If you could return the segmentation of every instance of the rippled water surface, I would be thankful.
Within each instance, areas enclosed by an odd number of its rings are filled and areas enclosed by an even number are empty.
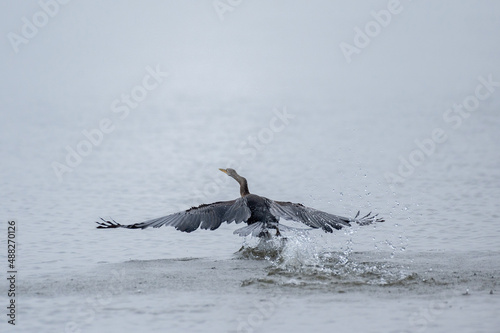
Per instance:
[[[317,146],[305,142],[299,152],[297,137],[314,132],[320,121],[335,123],[333,114],[319,110],[305,118],[296,109],[297,117],[255,160],[247,160],[236,151],[231,158],[221,153],[235,151],[231,140],[217,140],[217,133],[190,137],[193,142],[169,144],[167,137],[177,131],[170,121],[175,110],[126,125],[59,183],[50,168],[51,159],[39,151],[50,147],[52,139],[72,142],[72,132],[37,132],[36,124],[29,124],[35,142],[48,142],[41,146],[22,145],[18,154],[27,156],[40,167],[25,173],[26,167],[15,168],[15,160],[6,161],[14,167],[3,181],[8,200],[3,204],[9,217],[18,221],[18,331],[88,332],[150,330],[175,332],[206,331],[248,332],[358,330],[366,332],[412,332],[449,330],[491,332],[498,328],[500,247],[498,241],[500,233],[496,198],[500,197],[498,181],[498,155],[491,145],[479,145],[469,152],[467,161],[452,152],[480,129],[491,140],[498,140],[497,117],[491,117],[487,125],[479,119],[464,130],[468,137],[457,136],[402,185],[390,189],[382,174],[397,161],[397,156],[369,163],[363,161],[373,153],[363,144],[357,153],[345,151],[334,144],[346,139],[337,130],[320,143],[336,157],[317,158]],[[167,214],[201,203],[235,198],[238,194],[238,184],[217,170],[239,157],[247,162],[240,172],[248,178],[251,192],[279,200],[289,200],[334,213],[354,216],[358,210],[379,212],[387,221],[373,226],[355,227],[328,234],[316,230],[296,234],[288,232],[283,239],[267,242],[241,238],[231,233],[241,225],[223,225],[214,232],[200,230],[187,234],[168,228],[137,230],[97,230],[94,223],[100,216],[129,223]],[[205,146],[208,135],[212,137],[214,156],[205,155],[204,163],[194,163],[199,157],[188,154],[182,160],[178,145]],[[213,120],[209,114],[185,109],[201,120],[192,127],[203,131],[203,122],[211,120],[216,127],[223,127],[223,115]],[[230,115],[258,130],[262,119],[273,115],[272,110],[261,112],[261,117]],[[212,192],[203,190],[217,183]],[[298,162],[298,154],[307,156]]]
[[[112,330],[206,331],[248,332],[358,330],[366,332],[413,332],[450,330],[492,332],[498,327],[500,257],[498,216],[496,198],[500,197],[497,174],[498,155],[492,146],[481,145],[470,151],[468,162],[453,154],[455,143],[451,142],[404,184],[391,189],[383,179],[384,166],[397,162],[397,157],[380,162],[364,163],[371,150],[363,145],[355,155],[333,145],[343,136],[338,132],[322,144],[333,152],[332,161],[316,158],[316,146],[304,144],[301,153],[316,161],[314,165],[296,161],[297,136],[313,132],[319,121],[334,123],[334,115],[320,109],[308,117],[300,116],[252,161],[243,167],[241,173],[248,178],[251,192],[280,200],[290,200],[337,214],[354,215],[358,210],[379,212],[387,221],[374,226],[356,227],[329,234],[316,230],[296,234],[288,232],[283,239],[266,242],[241,238],[231,233],[241,225],[223,225],[214,232],[200,230],[187,234],[168,228],[137,230],[97,230],[94,223],[100,216],[128,223],[163,215],[201,203],[236,198],[239,186],[217,170],[241,155],[237,152],[227,159],[221,152],[234,150],[231,140],[213,140],[215,156],[195,164],[189,155],[183,161],[176,152],[183,143],[167,144],[166,137],[176,130],[169,121],[175,111],[158,115],[121,129],[59,184],[50,167],[50,159],[39,152],[40,146],[24,146],[20,150],[41,166],[26,174],[23,168],[11,169],[10,177],[3,180],[8,199],[6,213],[18,223],[19,306],[18,331],[100,332]],[[470,137],[482,127],[491,140],[497,140],[496,118],[491,117],[488,125],[476,123],[464,129]],[[259,129],[260,119],[274,114],[264,110],[259,118],[231,115]],[[197,126],[201,131],[210,114],[186,110],[201,119]],[[56,135],[31,128],[37,142]],[[187,145],[204,146],[207,136],[193,136]],[[71,141],[69,132],[58,135],[59,139]],[[213,183],[219,184],[214,191],[202,192]],[[212,121],[222,128],[222,115]],[[454,173],[453,185],[446,178],[448,173]],[[456,136],[457,145],[467,138]]]

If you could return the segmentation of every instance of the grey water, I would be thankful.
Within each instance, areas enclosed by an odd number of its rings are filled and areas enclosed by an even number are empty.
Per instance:
[[[17,313],[15,326],[7,324],[8,284],[4,275],[0,284],[1,332],[157,332],[350,332],[499,332],[500,220],[498,200],[500,193],[500,127],[499,46],[493,36],[499,29],[500,6],[495,2],[401,2],[403,10],[348,63],[339,47],[341,42],[353,43],[354,28],[372,20],[371,12],[387,8],[387,2],[331,3],[315,1],[302,4],[243,2],[221,20],[211,1],[199,5],[171,2],[121,5],[69,2],[16,53],[7,37],[1,47],[1,83],[0,161],[2,271],[7,275],[7,221],[16,221]],[[217,169],[233,167],[248,180],[250,192],[277,200],[296,202],[338,215],[377,212],[387,221],[375,225],[347,228],[328,235],[319,230],[285,234],[285,238],[266,242],[232,235],[242,225],[224,224],[215,231],[198,230],[188,234],[169,228],[137,230],[98,230],[94,222],[101,217],[131,224],[203,204],[239,197],[238,184]],[[30,19],[40,8],[38,2],[25,2],[0,11],[2,35],[21,32],[23,15]],[[133,107],[123,101],[124,95],[138,94],[145,81],[152,86],[155,70],[158,85]],[[471,111],[453,111],[453,105],[474,102],[474,95],[479,104]],[[295,222],[283,221],[293,227],[303,227]]]

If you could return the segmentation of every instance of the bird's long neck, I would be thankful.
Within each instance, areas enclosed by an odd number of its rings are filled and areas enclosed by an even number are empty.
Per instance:
[[[237,180],[240,185],[240,195],[243,197],[251,193],[249,191],[248,188],[248,184],[246,179],[245,178],[238,175],[238,176],[234,178]]]

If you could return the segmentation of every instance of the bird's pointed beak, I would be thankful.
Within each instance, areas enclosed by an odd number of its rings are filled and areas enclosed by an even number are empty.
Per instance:
[[[219,170],[227,174],[227,170],[225,169],[219,168]]]

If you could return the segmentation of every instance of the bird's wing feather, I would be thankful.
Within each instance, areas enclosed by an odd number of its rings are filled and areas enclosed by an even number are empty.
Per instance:
[[[321,228],[327,232],[331,232],[335,229],[340,229],[345,226],[350,226],[352,222],[362,225],[366,225],[375,222],[383,222],[383,220],[375,217],[378,216],[369,214],[359,219],[359,211],[355,218],[349,218],[328,213],[308,207],[298,203],[283,202],[267,199],[267,200],[271,213],[277,216],[294,221],[303,223],[313,228]]]
[[[96,228],[117,228],[142,229],[150,227],[158,228],[164,225],[174,227],[178,230],[186,232],[192,232],[198,228],[214,230],[218,228],[223,222],[232,223],[232,222],[239,223],[245,221],[252,215],[245,198],[239,198],[235,200],[205,204],[187,210],[162,217],[128,225],[123,225],[113,221],[96,222],[100,225]]]

